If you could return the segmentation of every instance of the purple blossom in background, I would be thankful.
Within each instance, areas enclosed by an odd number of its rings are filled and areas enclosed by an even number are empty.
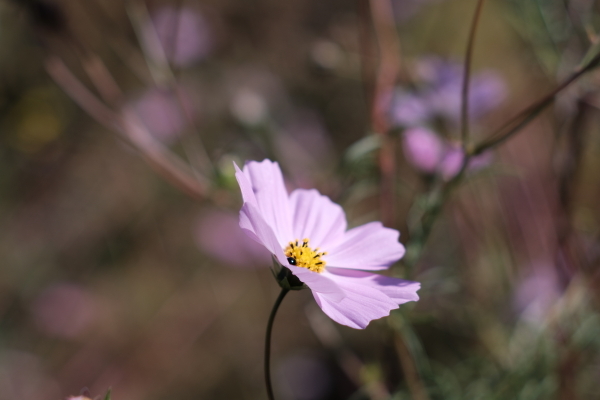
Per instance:
[[[443,0],[407,0],[401,1],[397,0],[392,2],[392,6],[394,10],[394,14],[397,20],[401,22],[407,21],[414,17],[422,8],[431,3],[435,3]]]
[[[146,91],[141,97],[133,102],[133,108],[137,116],[152,135],[158,140],[165,143],[171,143],[177,139],[181,134],[186,125],[186,121],[178,100],[175,94],[156,89]]]
[[[210,30],[204,18],[198,11],[187,8],[163,7],[152,15],[152,24],[145,27],[143,34],[148,51],[158,58],[162,58],[157,53],[164,53],[168,60],[176,66],[185,67],[203,59],[210,53],[213,44]],[[157,45],[163,46],[158,50]]]
[[[425,128],[418,127],[409,129],[403,132],[403,151],[408,162],[421,172],[428,174],[439,174],[444,180],[448,180],[455,176],[460,170],[464,159],[464,153],[459,144],[449,142],[430,130]],[[491,163],[492,159],[492,154],[488,152],[471,158],[468,167],[471,171],[483,168]]]
[[[211,210],[200,217],[196,226],[195,235],[198,245],[203,252],[208,255],[231,266],[243,268],[260,266],[266,267],[272,264],[272,259],[270,253],[262,246],[247,236],[240,227],[238,217],[236,214],[230,212],[218,210]],[[235,247],[230,244],[235,242]]]
[[[434,56],[426,56],[415,62],[414,73],[417,79],[417,88],[412,92],[399,90],[395,93],[390,113],[390,118],[395,125],[405,127],[424,125],[432,121],[436,116],[443,118],[456,125],[460,121],[462,84],[463,78],[463,67],[458,63],[450,61]],[[494,71],[486,70],[472,75],[470,83],[469,96],[469,115],[471,119],[478,119],[499,105],[506,98],[506,87],[500,75]]]
[[[315,190],[296,189],[288,196],[278,163],[268,160],[260,162],[248,162],[242,171],[236,166],[236,175],[244,201],[240,214],[240,226],[253,239],[264,246],[277,260],[280,265],[288,269],[293,275],[310,288],[317,303],[328,316],[338,323],[362,330],[373,320],[389,315],[391,310],[406,302],[418,300],[419,283],[384,276],[363,271],[385,270],[404,255],[405,249],[398,241],[399,232],[382,226],[381,222],[372,222],[346,231],[347,225],[344,212],[341,207]]]
[[[455,143],[447,145],[445,153],[439,167],[439,172],[444,180],[449,180],[455,176],[460,171],[464,158],[464,152],[459,144]],[[475,171],[483,168],[491,164],[493,157],[492,152],[486,152],[471,158],[467,167],[467,171]]]
[[[394,95],[392,100],[391,115],[391,119],[393,124],[406,127],[424,125],[432,116],[432,109],[426,100],[419,95],[399,90]]]
[[[406,130],[403,134],[403,150],[408,161],[415,167],[421,171],[427,173],[435,173],[441,161],[445,151],[443,142],[439,136],[433,132],[425,128],[414,128]]]
[[[469,116],[473,119],[478,119],[499,105],[504,99],[506,95],[506,90],[503,82],[499,75],[491,71],[486,71],[472,76],[469,91]],[[427,94],[433,111],[438,114],[447,118],[456,123],[460,122],[461,106],[462,80],[462,71],[455,79],[433,88],[431,92]]]
[[[455,176],[459,172],[464,160],[464,152],[459,145],[448,145],[443,158],[440,163],[439,168],[439,172],[444,180],[448,180]]]
[[[460,63],[447,60],[439,56],[433,55],[428,55],[419,58],[414,63],[414,73],[418,81],[430,87],[435,87],[442,86],[454,83],[458,80],[462,80],[463,69]]]

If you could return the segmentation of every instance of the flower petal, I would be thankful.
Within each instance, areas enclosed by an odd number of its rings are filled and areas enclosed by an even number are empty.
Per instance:
[[[404,255],[405,251],[404,246],[398,242],[399,232],[393,229],[384,227],[380,222],[373,222],[351,229],[345,233],[343,241],[339,243],[333,248],[328,250],[329,254],[324,258],[327,263],[327,267],[333,267],[368,270],[380,270],[385,269],[398,260]]]
[[[249,203],[254,203],[255,207],[259,210],[263,219],[272,229],[282,248],[292,239],[291,223],[292,215],[287,192],[285,188],[283,177],[278,164],[267,159],[261,162],[248,162],[241,173],[235,173],[241,188],[244,202]]]
[[[252,185],[247,177],[242,170],[241,170],[234,161],[234,166],[236,171],[235,175],[241,190],[242,196],[244,203],[250,203],[256,207],[257,206],[256,198],[252,189]]]
[[[338,286],[342,288],[347,296],[338,302],[334,302],[314,291],[313,295],[318,304],[325,313],[336,322],[357,329],[363,329],[373,320],[388,316],[391,310],[398,308],[398,303],[380,290],[377,286],[371,286],[369,283],[365,284],[362,279],[355,279],[335,276],[335,280]]]
[[[309,238],[312,248],[318,247],[325,250],[334,245],[339,241],[343,239],[346,228],[346,220],[344,211],[339,205],[334,203],[326,196],[322,195],[316,190],[297,189],[291,193],[290,198],[291,207],[293,211],[292,228],[294,239],[300,239]]]
[[[325,274],[321,274],[308,270],[310,269],[293,266],[286,263],[285,266],[290,269],[292,273],[296,276],[310,288],[314,295],[317,293],[328,301],[335,303],[342,301],[346,296],[345,292],[335,281],[332,277]]]
[[[411,301],[416,301],[420,299],[416,292],[420,289],[420,283],[362,271],[338,268],[330,268],[327,272],[335,275],[335,282],[347,281],[360,282],[360,284],[376,289],[388,296],[398,304],[402,304]]]
[[[288,264],[287,258],[272,229],[264,220],[260,211],[255,206],[250,203],[245,203],[240,212],[240,226],[251,238],[264,246],[267,250],[272,253],[283,266]]]

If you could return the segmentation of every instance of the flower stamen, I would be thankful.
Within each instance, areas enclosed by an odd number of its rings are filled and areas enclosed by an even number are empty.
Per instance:
[[[286,256],[291,265],[306,268],[314,272],[322,273],[325,269],[326,263],[321,257],[327,254],[326,252],[319,252],[319,248],[312,249],[309,245],[309,239],[305,238],[300,246],[299,240],[291,241],[284,250]]]

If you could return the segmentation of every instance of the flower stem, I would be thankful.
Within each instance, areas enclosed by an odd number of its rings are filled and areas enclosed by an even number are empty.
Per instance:
[[[466,52],[464,64],[464,71],[461,98],[461,139],[463,150],[467,150],[469,143],[469,89],[471,73],[471,68],[475,39],[479,22],[483,7],[484,0],[478,0],[471,25]]]
[[[268,321],[265,342],[264,363],[265,383],[266,383],[268,399],[270,400],[274,400],[270,374],[270,351],[271,335],[273,323],[278,309],[281,303],[285,296],[290,290],[283,287],[280,293],[274,304]]]

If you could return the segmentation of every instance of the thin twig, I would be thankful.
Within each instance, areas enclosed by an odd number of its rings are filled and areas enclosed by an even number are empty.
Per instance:
[[[589,112],[591,108],[583,98],[578,100],[576,113],[566,134],[566,149],[558,175],[558,197],[559,215],[556,223],[558,246],[555,258],[556,269],[563,268],[570,278],[577,272],[581,270],[581,264],[578,255],[576,237],[573,226],[574,197],[580,173],[585,142],[585,131]]]
[[[600,62],[600,53],[593,57],[589,63],[582,67],[576,69],[570,76],[549,93],[533,104],[522,111],[488,138],[474,148],[469,154],[476,155],[496,146],[504,141],[508,139],[529,123],[547,107],[552,104],[556,95],[565,89],[583,75],[597,66]]]
[[[46,70],[58,86],[62,88],[86,113],[103,126],[112,131],[119,133],[121,137],[138,149],[152,168],[176,187],[192,197],[199,200],[207,198],[208,183],[192,176],[187,167],[178,157],[153,138],[131,111],[126,110],[121,113],[113,111],[100,100],[74,75],[61,59],[55,56],[49,56],[45,62]]]
[[[90,116],[100,124],[112,130],[121,131],[122,127],[118,121],[118,114],[108,107],[93,94],[70,70],[61,59],[55,56],[50,56],[45,61],[45,67],[46,71],[59,87],[85,111]]]
[[[195,175],[199,174],[198,169],[205,174],[210,174],[214,169],[205,147],[201,140],[200,132],[188,107],[182,91],[178,84],[175,73],[171,67],[166,49],[161,41],[158,33],[150,16],[146,5],[140,1],[129,1],[127,10],[132,25],[136,34],[145,59],[157,86],[161,88],[167,87],[174,92],[178,105],[188,124],[192,129],[195,136],[186,142],[196,150],[195,154],[190,154],[187,146],[183,146],[190,161]],[[174,42],[177,40],[181,10],[177,8],[177,19],[173,27]],[[143,31],[143,26],[151,27],[150,35]],[[193,168],[194,160],[199,168]]]
[[[474,46],[477,30],[482,12],[483,6],[485,0],[478,0],[472,22],[469,34],[467,48],[465,53],[464,68],[464,72],[462,85],[461,102],[461,140],[463,148],[466,152],[468,146],[469,138],[469,89],[471,73],[472,58],[474,50]]]
[[[82,55],[82,62],[83,68],[98,92],[102,98],[106,103],[117,107],[123,103],[123,93],[108,69],[99,56],[91,52],[87,51],[86,54]]]

